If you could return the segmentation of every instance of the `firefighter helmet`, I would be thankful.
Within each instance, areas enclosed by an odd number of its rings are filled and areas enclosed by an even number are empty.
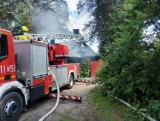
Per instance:
[[[28,32],[29,30],[26,26],[22,26],[22,29],[24,32]]]

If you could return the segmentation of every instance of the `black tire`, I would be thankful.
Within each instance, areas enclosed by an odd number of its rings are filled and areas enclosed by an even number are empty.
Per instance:
[[[11,92],[8,94],[1,100],[0,105],[0,121],[17,121],[21,113],[23,105],[23,101],[21,95],[15,92]]]
[[[74,78],[73,74],[70,74],[69,83],[66,87],[68,88],[66,89],[71,89],[73,87],[74,83]]]

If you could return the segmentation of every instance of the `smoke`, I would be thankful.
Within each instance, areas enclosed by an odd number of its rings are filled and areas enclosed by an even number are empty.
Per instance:
[[[69,49],[69,54],[67,60],[68,63],[78,63],[85,62],[87,60],[97,61],[99,59],[99,55],[92,50],[85,42],[79,42],[73,41],[71,42],[64,42],[61,44],[67,45]]]
[[[61,44],[67,45],[69,49],[69,57],[75,57],[79,58],[86,57],[91,57],[99,55],[97,54],[84,42],[81,42],[71,41],[69,42],[64,42]]]
[[[37,33],[46,33],[50,32],[55,33],[70,33],[66,24],[68,20],[69,14],[68,7],[66,2],[62,0],[55,0],[44,6],[44,5],[41,6],[39,5],[34,8],[34,12],[35,12],[32,18],[32,21],[33,31]]]

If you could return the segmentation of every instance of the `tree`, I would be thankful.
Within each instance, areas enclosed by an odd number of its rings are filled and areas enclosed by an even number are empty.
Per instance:
[[[98,35],[100,43],[99,47],[101,55],[106,53],[106,45],[111,44],[114,40],[112,38],[113,33],[112,29],[115,27],[110,24],[114,24],[113,19],[111,15],[112,12],[114,12],[114,7],[119,7],[116,5],[121,3],[121,1],[119,0],[81,0],[78,5],[79,11],[86,10],[90,12],[91,12],[94,17],[94,20],[90,21],[91,22],[85,25],[87,26],[85,27],[90,28],[92,36],[96,35],[97,37]]]
[[[1,5],[0,6],[1,11],[0,12],[0,27],[3,28],[9,29],[13,26],[17,25],[20,26],[25,25],[31,28],[31,22],[32,14],[34,13],[34,9],[38,7],[45,11],[46,10],[53,10],[51,11],[56,12],[55,9],[57,8],[53,7],[52,2],[57,2],[57,0],[0,0]],[[62,1],[64,0],[60,0]]]
[[[21,0],[16,0],[12,1],[10,0],[4,1],[5,0],[0,0],[1,5],[0,8],[1,9],[0,14],[1,15],[0,18],[0,26],[3,28],[10,28],[10,27],[13,23],[14,22],[16,24],[20,24],[25,23],[30,24],[29,21],[30,18],[28,17],[30,17],[29,14],[31,10],[30,6],[30,2],[29,1]]]
[[[138,104],[139,108],[145,108],[150,115],[154,117],[158,120],[160,120],[160,114],[159,116],[160,108],[160,100],[159,102],[160,94],[159,90],[160,88],[160,71],[159,73],[160,68],[159,64],[160,60],[159,31],[160,27],[159,26],[160,12],[159,14],[160,6],[160,1],[156,0],[125,0],[116,2],[114,0],[112,4],[106,4],[107,9],[102,9],[104,4],[108,2],[108,0],[101,0],[102,6],[99,2],[101,1],[95,1],[96,5],[95,11],[97,15],[92,14],[95,16],[95,20],[93,22],[95,27],[94,31],[98,32],[98,35],[101,40],[100,41],[104,48],[100,47],[103,51],[100,51],[105,65],[98,74],[97,76],[100,84],[104,85],[104,93],[108,96],[112,97],[117,96],[133,104]],[[149,34],[150,40],[144,35],[146,35],[144,31],[146,29],[151,25],[154,26],[153,35]],[[96,27],[101,27],[97,30]]]
[[[150,25],[155,24],[155,26],[156,26],[156,21],[158,20],[159,12],[158,14],[159,6],[159,1],[155,0],[143,0],[139,1],[135,0],[136,1],[130,0],[132,1],[122,0],[81,0],[78,5],[79,11],[86,10],[90,12],[91,12],[94,17],[94,20],[93,20],[85,26],[89,28],[93,28],[89,30],[93,31],[92,32],[92,35],[98,35],[100,42],[100,47],[99,45],[100,53],[102,54],[106,53],[106,45],[108,45],[115,41],[114,37],[113,35],[118,28],[117,29],[117,24],[119,20],[118,16],[124,15],[126,13],[120,13],[121,9],[123,3],[130,4],[130,2],[137,4],[138,4],[135,9],[139,10],[144,13],[145,16],[146,14],[146,17],[143,22],[145,22],[146,28]],[[123,20],[120,22],[123,23]],[[158,29],[154,30],[157,31],[157,30]],[[118,15],[117,13],[118,11]],[[159,32],[159,29],[158,30]]]

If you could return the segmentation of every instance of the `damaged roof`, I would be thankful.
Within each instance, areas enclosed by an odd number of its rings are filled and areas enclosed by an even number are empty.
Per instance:
[[[69,57],[79,57],[77,58],[86,57],[93,57],[100,56],[92,50],[85,42],[84,42],[71,41],[67,42],[60,43],[65,45],[68,46],[69,50]]]

